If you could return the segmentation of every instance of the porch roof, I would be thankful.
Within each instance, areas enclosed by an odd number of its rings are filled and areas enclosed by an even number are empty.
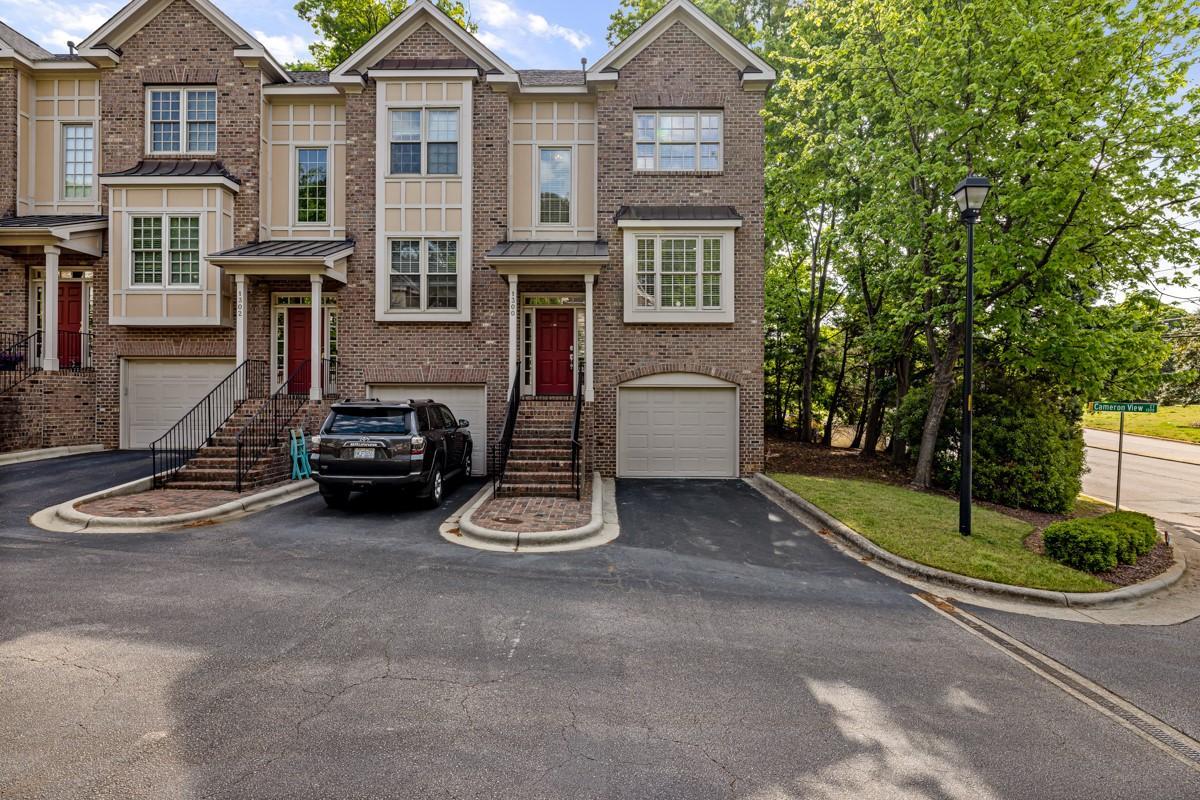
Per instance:
[[[501,275],[575,276],[589,274],[597,274],[601,266],[609,261],[607,241],[576,241],[528,240],[501,242],[486,252],[485,259],[494,265]]]
[[[23,253],[44,252],[45,247],[57,247],[73,252],[94,256],[101,255],[103,234],[108,225],[108,216],[91,214],[67,214],[63,215],[35,215],[8,217],[0,220],[0,249]]]
[[[251,243],[210,255],[207,260],[234,275],[279,276],[306,276],[319,275],[346,283],[345,261],[354,253],[355,243],[353,239],[286,239]]]

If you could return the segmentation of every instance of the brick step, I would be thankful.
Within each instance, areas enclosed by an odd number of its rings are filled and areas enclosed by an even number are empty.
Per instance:
[[[523,450],[570,449],[571,446],[570,437],[514,437],[512,445],[512,450]]]
[[[506,483],[501,489],[500,496],[549,497],[575,497],[575,489],[568,484],[562,485],[514,485]]]
[[[522,457],[522,458],[543,456],[550,458],[556,458],[569,457],[571,452],[571,446],[569,441],[555,440],[546,444],[530,444],[526,441],[519,441],[514,439],[510,452],[510,458]]]
[[[518,472],[506,471],[503,482],[506,485],[555,485],[570,484],[571,480],[570,470],[562,471],[530,471]]]
[[[571,463],[569,459],[559,460],[540,458],[514,458],[510,456],[506,469],[510,472],[551,472],[570,471]]]

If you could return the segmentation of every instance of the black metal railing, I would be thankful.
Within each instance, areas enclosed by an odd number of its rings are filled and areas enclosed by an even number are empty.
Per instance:
[[[58,354],[59,366],[60,370],[82,371],[92,369],[92,350],[94,337],[91,332],[64,330],[60,329],[58,333]]]
[[[236,470],[235,489],[241,493],[245,479],[258,461],[272,448],[281,442],[283,432],[291,421],[308,400],[311,383],[311,361],[303,360],[292,372],[285,381],[242,426],[236,437]]]
[[[585,370],[581,365],[578,374],[571,442],[572,450],[571,460],[572,484],[576,499],[580,500],[582,496],[582,465],[580,461],[582,447],[581,436],[581,423],[586,374]]]
[[[165,478],[185,465],[207,443],[247,399],[268,397],[270,386],[270,369],[266,360],[247,360],[238,366],[169,430],[151,445],[152,472],[155,488],[161,488],[165,483]]]
[[[0,394],[7,392],[34,374],[41,370],[40,355],[40,333],[36,332],[31,335],[21,333],[0,333]]]
[[[337,397],[337,374],[338,358],[336,356],[322,359],[322,388],[324,397]]]
[[[493,494],[500,495],[503,489],[503,482],[511,447],[521,399],[520,390],[521,371],[518,369],[511,386],[505,423],[499,440],[492,448],[493,482]]]

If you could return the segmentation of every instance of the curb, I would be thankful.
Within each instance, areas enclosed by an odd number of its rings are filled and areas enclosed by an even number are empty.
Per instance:
[[[905,575],[953,587],[1029,602],[1079,608],[1096,608],[1147,597],[1171,586],[1181,579],[1187,564],[1176,549],[1174,553],[1174,563],[1166,572],[1147,581],[1105,592],[1089,593],[1064,592],[1013,586],[970,577],[932,567],[898,556],[884,549],[762,473],[757,473],[746,481],[761,493],[790,512],[814,519],[855,551],[872,557]]]
[[[1126,436],[1129,437],[1153,439],[1159,441],[1172,442],[1200,446],[1199,442],[1191,442],[1187,440],[1173,438],[1141,433],[1132,433],[1126,429]],[[1087,430],[1093,430],[1106,433],[1119,434],[1119,429],[1111,429],[1094,427],[1083,424],[1082,427]],[[1193,462],[1183,462],[1187,464]]]
[[[67,533],[87,532],[92,533],[146,533],[167,531],[204,524],[212,524],[270,508],[319,491],[317,485],[310,481],[295,481],[203,510],[155,517],[107,517],[89,514],[75,509],[76,504],[98,499],[134,494],[151,489],[154,479],[147,477],[76,498],[38,512],[29,518],[33,524],[45,530]]]
[[[45,460],[74,455],[107,451],[108,448],[101,444],[95,444],[62,446],[22,451],[16,451],[0,454],[0,466],[4,466]]]
[[[495,530],[474,522],[473,516],[493,495],[492,484],[488,483],[467,503],[463,510],[448,518],[441,528],[442,537],[461,545],[496,552],[522,553],[537,552],[555,552],[590,548],[610,542],[619,536],[619,525],[616,519],[613,481],[604,481],[597,471],[593,476],[591,507],[591,519],[585,525],[570,529],[539,532],[520,532]]]

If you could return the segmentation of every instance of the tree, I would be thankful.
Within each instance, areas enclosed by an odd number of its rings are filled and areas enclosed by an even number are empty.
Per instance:
[[[368,41],[409,5],[409,0],[300,0],[294,7],[299,16],[309,22],[322,40],[310,46],[313,60],[288,66],[295,69],[333,69]],[[437,0],[437,6],[468,31],[475,32],[477,28],[463,3],[456,0]]]
[[[1200,90],[1188,87],[1186,73],[1195,60],[1199,19],[1190,0],[1144,0],[1135,4],[1081,0],[811,0],[789,12],[790,27],[776,57],[784,64],[774,107],[796,136],[820,136],[831,174],[852,176],[868,188],[842,222],[848,239],[859,233],[894,248],[896,268],[881,273],[889,296],[889,328],[903,357],[902,331],[915,331],[930,388],[913,483],[928,487],[943,416],[954,389],[963,342],[964,235],[948,193],[969,169],[990,177],[995,189],[976,232],[977,336],[1004,339],[1010,351],[1000,357],[1024,369],[1066,370],[1059,378],[1080,390],[1111,379],[1113,363],[1134,364],[1120,341],[1105,334],[1111,292],[1135,287],[1160,264],[1189,264],[1200,260],[1200,247],[1183,220],[1196,215],[1200,186],[1200,118],[1192,111]],[[808,201],[845,205],[836,184],[828,196]]]

